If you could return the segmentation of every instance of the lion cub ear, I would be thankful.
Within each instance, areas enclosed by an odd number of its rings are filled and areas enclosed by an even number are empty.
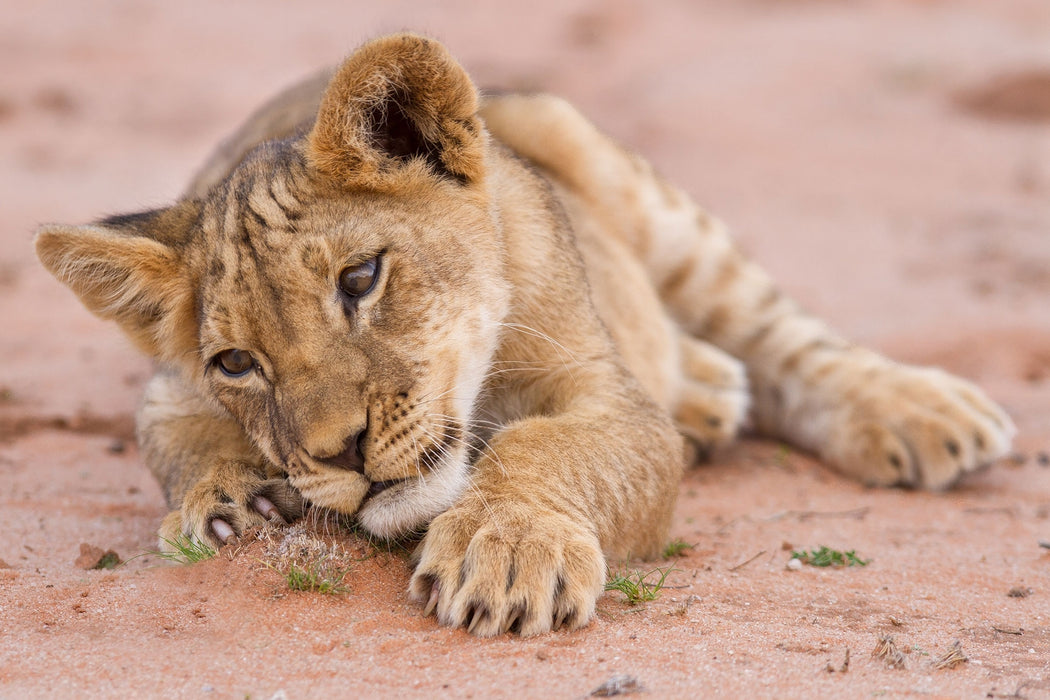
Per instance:
[[[309,157],[316,168],[343,183],[382,190],[396,184],[403,167],[420,165],[465,184],[478,180],[482,177],[485,139],[478,115],[478,93],[463,68],[435,41],[407,33],[378,39],[361,47],[344,62],[327,87],[308,144]]]
[[[177,207],[105,219],[95,224],[83,226],[44,225],[38,229],[35,240],[36,252],[42,263],[55,277],[73,290],[88,309],[103,319],[115,320],[140,349],[158,359],[172,360],[195,348],[194,296],[188,273],[184,268],[179,249],[189,223],[186,207]]]

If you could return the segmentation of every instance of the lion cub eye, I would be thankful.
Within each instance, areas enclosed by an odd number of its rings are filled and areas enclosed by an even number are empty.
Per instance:
[[[338,284],[341,291],[352,299],[362,297],[372,290],[378,278],[379,266],[379,255],[364,262],[344,268],[339,275]]]
[[[215,362],[221,371],[227,376],[237,378],[245,375],[254,368],[255,364],[253,356],[249,352],[242,350],[234,349],[224,351],[218,354],[215,359]]]

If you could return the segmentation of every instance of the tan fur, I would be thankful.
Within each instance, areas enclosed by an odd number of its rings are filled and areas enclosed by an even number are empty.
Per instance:
[[[292,89],[254,115],[213,157],[174,207],[81,227],[43,226],[36,250],[44,264],[98,315],[113,319],[164,367],[150,383],[138,419],[143,454],[174,508],[160,534],[217,543],[212,523],[223,520],[237,532],[265,520],[253,501],[262,494],[289,520],[301,515],[305,502],[351,515],[382,538],[426,527],[410,591],[444,622],[489,636],[513,628],[526,635],[588,622],[603,586],[606,557],[654,556],[665,541],[683,461],[682,433],[705,453],[731,439],[744,423],[807,448],[863,482],[940,488],[1007,451],[1014,429],[1007,416],[972,385],[939,371],[902,366],[846,342],[783,296],[760,269],[737,252],[724,226],[598,131],[567,103],[549,96],[502,96],[481,101],[467,76],[440,45],[410,34],[376,40],[354,53],[336,73]],[[377,259],[376,284],[354,300],[339,290],[340,274]],[[233,377],[220,370],[220,354],[233,349],[252,353],[252,368]]]

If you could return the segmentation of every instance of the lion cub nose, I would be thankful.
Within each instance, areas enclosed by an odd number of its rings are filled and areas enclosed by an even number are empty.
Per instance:
[[[362,431],[347,438],[342,452],[334,456],[317,459],[321,462],[334,467],[364,474],[364,459],[362,447],[366,431]]]

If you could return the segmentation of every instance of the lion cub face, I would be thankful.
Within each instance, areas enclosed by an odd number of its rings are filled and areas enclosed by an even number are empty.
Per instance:
[[[237,419],[256,446],[316,505],[358,515],[366,529],[388,537],[422,525],[451,505],[467,484],[468,423],[508,304],[498,226],[484,186],[485,135],[476,116],[477,94],[462,70],[435,43],[414,39],[382,48],[383,55],[356,55],[333,77],[312,130],[300,138],[260,146],[202,201],[185,201],[165,210],[109,219],[91,227],[46,227],[37,238],[40,259],[98,315],[116,320],[139,345],[166,364],[173,365]]]
[[[202,219],[215,234],[203,239],[198,357],[206,360],[203,384],[241,423],[253,441],[290,474],[294,483],[310,501],[348,514],[357,511],[368,529],[381,534],[400,532],[420,524],[447,508],[465,487],[470,412],[495,345],[504,306],[496,232],[484,199],[455,182],[429,176],[403,192],[379,193],[332,188],[325,178],[314,183],[308,166],[288,144],[256,152],[204,207]]]

